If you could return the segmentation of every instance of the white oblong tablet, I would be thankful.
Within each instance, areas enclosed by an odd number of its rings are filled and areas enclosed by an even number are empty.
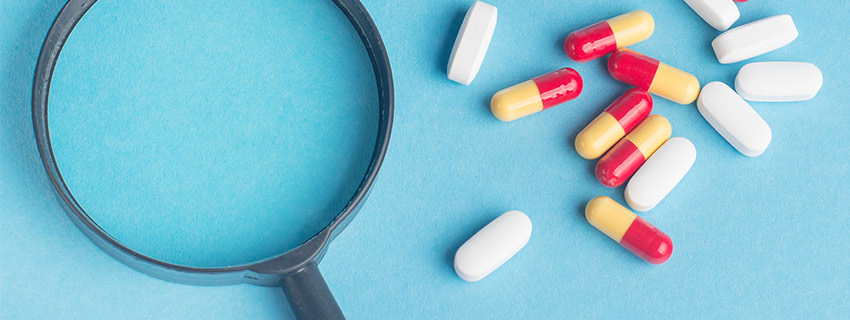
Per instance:
[[[740,13],[733,0],[684,0],[686,4],[692,8],[704,21],[714,28],[720,31],[725,31],[739,19]]]
[[[703,88],[697,101],[697,106],[700,113],[717,132],[742,154],[752,157],[758,156],[766,150],[772,138],[772,132],[768,125],[751,106],[726,84],[716,81],[706,84]]]
[[[521,249],[529,240],[532,229],[531,221],[524,213],[515,210],[506,212],[488,224],[469,239],[457,250],[454,261],[454,268],[459,277],[466,281],[473,282],[481,280],[503,264]]]
[[[629,206],[636,211],[644,212],[652,209],[666,197],[689,171],[696,159],[696,150],[694,146],[687,138],[675,137],[666,141],[637,171],[629,181],[625,189],[625,199]]]
[[[818,67],[813,64],[804,62],[758,62],[744,65],[739,71],[735,80],[735,89],[742,98],[752,101],[773,102],[802,101],[812,99],[819,91],[823,82],[823,76]]]
[[[792,42],[799,35],[790,15],[785,14],[766,18],[745,24],[727,31],[716,37],[711,43],[718,60],[722,64],[734,63],[758,56],[780,48]]]
[[[449,79],[465,85],[470,84],[476,76],[480,68],[488,48],[496,25],[497,17],[497,8],[481,1],[476,1],[469,9],[464,18],[452,50],[449,60],[447,75]]]

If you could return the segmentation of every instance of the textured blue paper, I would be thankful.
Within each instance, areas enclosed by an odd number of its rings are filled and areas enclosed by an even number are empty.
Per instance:
[[[354,193],[366,171],[374,148],[378,122],[377,87],[369,58],[355,29],[332,1],[287,2],[270,6],[266,0],[232,2],[178,1],[102,2],[93,7],[72,33],[57,64],[50,93],[49,127],[54,154],[66,184],[92,220],[123,244],[151,257],[182,265],[216,267],[243,264],[278,255],[298,246],[329,224]],[[134,13],[134,19],[119,19],[114,14],[123,10]],[[159,14],[167,6],[170,16]]]
[[[801,36],[785,48],[743,63],[718,65],[708,43],[718,34],[680,1],[493,1],[501,14],[491,46],[477,79],[468,88],[445,79],[445,67],[454,37],[470,1],[366,1],[385,39],[393,66],[397,92],[396,122],[388,156],[370,198],[356,219],[333,243],[321,267],[342,308],[351,319],[660,318],[841,318],[850,312],[850,304],[844,296],[850,289],[850,242],[847,238],[850,192],[850,129],[846,110],[848,74],[848,4],[840,1],[794,1],[754,0],[741,4],[740,24],[775,14],[791,13]],[[676,245],[672,259],[664,265],[651,267],[585,223],[582,211],[587,199],[604,194],[622,202],[622,188],[608,189],[597,183],[591,174],[592,162],[581,159],[571,147],[576,133],[626,87],[608,77],[603,60],[579,64],[567,60],[560,47],[567,32],[636,8],[651,12],[657,21],[654,36],[632,48],[695,74],[702,83],[717,80],[731,84],[739,67],[749,61],[796,60],[816,63],[824,73],[824,87],[814,100],[797,103],[751,103],[773,129],[773,141],[764,155],[751,159],[736,152],[699,115],[694,105],[684,107],[658,98],[654,111],[670,119],[674,135],[690,138],[699,150],[694,168],[664,202],[642,216],[669,234]],[[32,76],[40,44],[62,1],[5,1],[0,4],[0,197],[0,319],[142,319],[157,318],[192,319],[276,318],[292,316],[279,289],[247,286],[197,287],[164,282],[134,271],[101,252],[74,227],[55,200],[42,173],[32,137],[29,108]],[[465,283],[454,274],[451,263],[455,249],[470,235],[500,213],[513,209],[526,211],[535,226],[530,243],[509,262],[479,283]],[[487,103],[495,91],[562,66],[574,67],[585,77],[585,92],[575,101],[511,123],[501,123],[490,115]],[[115,19],[133,19],[135,12],[116,6]]]

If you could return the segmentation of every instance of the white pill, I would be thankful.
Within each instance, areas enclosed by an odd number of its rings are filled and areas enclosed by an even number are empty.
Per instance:
[[[759,62],[745,65],[739,71],[735,81],[735,89],[742,98],[752,101],[774,102],[797,101],[803,101],[811,99],[817,94],[823,84],[823,76],[818,67],[813,64],[804,62]]]
[[[668,140],[658,149],[652,155],[638,170],[629,181],[625,189],[625,198],[630,207],[637,211],[645,212],[650,210],[665,198],[689,171],[696,159],[696,150],[694,146],[688,139],[681,137],[675,137]]]
[[[785,14],[769,17],[736,27],[721,34],[712,41],[712,46],[719,62],[723,64],[734,63],[758,56],[780,48],[795,40],[798,35],[795,25],[790,15]]]
[[[476,76],[480,68],[488,48],[496,25],[497,17],[497,8],[481,1],[476,1],[469,9],[465,16],[450,55],[447,74],[449,79],[466,85],[470,84]]]
[[[696,13],[712,27],[720,31],[726,30],[737,21],[740,16],[738,8],[732,0],[684,0],[686,4],[692,8]]]
[[[530,237],[532,229],[531,221],[524,213],[515,210],[506,212],[488,224],[469,239],[457,250],[454,261],[454,268],[459,277],[466,281],[473,282],[481,280],[503,264],[525,246]]]
[[[697,101],[698,110],[711,126],[734,147],[743,154],[752,157],[762,154],[768,146],[772,138],[772,132],[768,125],[749,104],[745,101],[726,84],[717,81],[706,84],[703,88]]]

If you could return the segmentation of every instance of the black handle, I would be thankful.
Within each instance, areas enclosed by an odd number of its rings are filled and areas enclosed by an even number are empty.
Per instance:
[[[302,320],[327,320],[346,319],[335,300],[320,272],[315,261],[308,264],[303,268],[284,277],[280,283],[287,299],[297,319]]]

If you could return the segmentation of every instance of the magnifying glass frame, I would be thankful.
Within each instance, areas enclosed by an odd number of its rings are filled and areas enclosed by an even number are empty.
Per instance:
[[[344,229],[361,207],[375,179],[386,153],[391,132],[394,104],[394,93],[391,69],[384,44],[375,24],[359,0],[333,0],[353,24],[365,46],[374,70],[379,96],[379,121],[377,139],[368,170],[352,198],[330,224],[299,246],[283,254],[260,261],[238,266],[218,268],[201,268],[178,265],[151,258],[121,244],[89,217],[76,200],[63,180],[53,153],[48,126],[48,103],[50,86],[57,60],[66,41],[74,27],[97,0],[69,0],[62,9],[49,30],[38,59],[33,86],[32,108],[35,137],[42,161],[53,188],[71,219],[86,236],[104,251],[123,263],[142,272],[165,280],[196,285],[223,285],[245,283],[266,286],[282,286],[297,319],[331,319],[344,318],[316,265],[326,253],[326,245]]]

